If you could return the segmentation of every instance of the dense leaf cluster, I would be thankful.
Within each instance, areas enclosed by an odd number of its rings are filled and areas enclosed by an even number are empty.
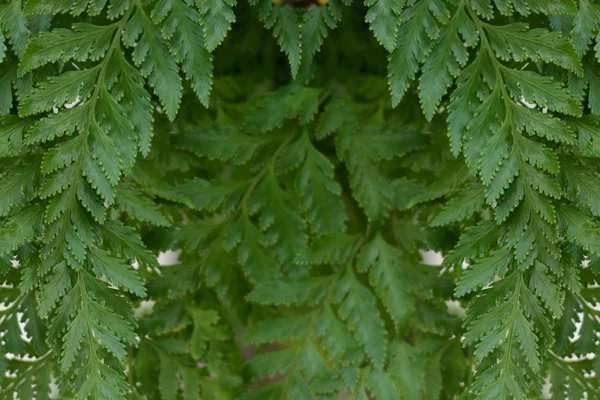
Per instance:
[[[335,0],[301,9],[262,0],[237,4],[236,0],[5,0],[0,6],[0,263],[0,399],[322,399],[539,399],[549,392],[553,399],[600,399],[600,101],[600,5],[593,0],[438,0]],[[180,250],[177,264],[160,266],[156,254],[168,250]],[[423,264],[423,251],[442,252],[442,265]]]

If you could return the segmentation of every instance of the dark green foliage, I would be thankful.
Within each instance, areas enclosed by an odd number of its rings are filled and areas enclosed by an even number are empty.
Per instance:
[[[234,0],[5,0],[0,6],[0,339],[0,399],[213,399],[217,400],[392,399],[539,399],[549,392],[553,399],[600,399],[600,278],[600,5],[591,0],[399,0],[339,1],[297,9],[265,0],[240,3]],[[179,251],[176,264],[160,266],[155,257],[166,250]],[[422,260],[424,251],[441,252],[443,265],[429,265]]]

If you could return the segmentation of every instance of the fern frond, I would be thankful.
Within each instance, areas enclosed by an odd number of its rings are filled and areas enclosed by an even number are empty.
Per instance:
[[[520,399],[543,397],[549,381],[552,399],[600,399],[600,316],[599,312],[600,224],[600,7],[591,0],[330,0],[326,1],[216,0],[6,0],[0,7],[0,350],[0,399],[44,399],[57,397],[73,399],[102,399],[381,400]]]

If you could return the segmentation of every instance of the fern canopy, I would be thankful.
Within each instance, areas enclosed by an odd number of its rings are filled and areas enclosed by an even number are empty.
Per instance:
[[[195,400],[299,400],[370,399],[443,400],[600,399],[600,5],[591,0],[331,0],[325,2],[254,0],[1,0],[0,15],[0,399]],[[176,261],[158,263],[158,254],[175,251]],[[438,253],[444,260],[434,264],[426,254]]]

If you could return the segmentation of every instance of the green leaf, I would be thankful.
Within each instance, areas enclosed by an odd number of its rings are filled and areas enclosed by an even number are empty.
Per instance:
[[[57,113],[51,114],[47,117],[41,119],[31,128],[25,138],[26,144],[31,144],[53,140],[57,137],[61,137],[65,135],[71,135],[76,131],[83,128],[86,124],[86,119],[90,108],[85,104],[83,105],[69,109],[62,110]]]
[[[274,170],[271,169],[263,181],[252,194],[247,202],[250,213],[260,212],[259,226],[266,234],[266,240],[276,246],[276,252],[279,261],[283,264],[293,260],[305,247],[307,242],[307,237],[305,233],[305,223],[295,210],[296,199],[284,191],[277,181]]]
[[[551,141],[569,144],[571,145],[575,144],[575,139],[565,122],[560,119],[553,117],[548,113],[544,113],[535,109],[529,109],[524,107],[516,106],[512,108],[517,126],[523,126],[528,133],[546,138]]]
[[[38,178],[38,170],[39,166],[34,162],[17,167],[17,168],[7,171],[7,174],[2,177],[3,183],[0,189],[0,216],[6,216],[15,207],[20,207],[34,192],[34,185]]]
[[[206,48],[210,52],[214,51],[217,46],[220,45],[227,34],[231,29],[232,24],[235,22],[236,18],[232,8],[237,4],[236,0],[197,0],[197,4],[201,15],[201,21]]]
[[[513,59],[516,61],[522,61],[525,59],[529,59],[535,62],[542,61],[555,64],[579,75],[583,74],[581,63],[573,45],[556,32],[549,32],[544,29],[529,29],[528,25],[524,23],[515,23],[502,26],[484,25],[492,46],[499,58],[506,60]]]
[[[438,20],[445,23],[450,15],[444,4],[438,0],[426,0],[415,2],[402,13],[395,46],[386,46],[391,52],[388,58],[388,74],[393,106],[397,106],[404,96],[419,69],[420,65],[424,61],[430,50],[434,39],[439,36]]]
[[[569,239],[576,243],[587,251],[600,255],[600,248],[598,240],[599,233],[593,220],[587,216],[582,212],[574,207],[564,206],[557,209],[561,228]]]
[[[22,103],[20,109],[20,116],[26,116],[35,114],[49,110],[54,107],[59,107],[65,104],[74,102],[79,99],[84,100],[88,98],[91,94],[91,88],[93,88],[100,71],[98,67],[93,67],[79,71],[69,71],[57,77],[50,78],[34,90]]]
[[[145,297],[146,292],[136,272],[129,266],[125,264],[118,259],[110,256],[106,251],[99,249],[93,249],[90,253],[91,263],[94,265],[97,275],[105,277],[108,282],[114,286],[121,288],[135,294],[140,297]]]
[[[577,11],[574,3],[569,0],[554,0],[546,1],[536,0],[527,2],[523,2],[516,0],[495,0],[494,2],[496,6],[503,15],[511,15],[513,10],[522,15],[527,16],[532,12],[550,15],[563,14],[573,14]],[[474,3],[474,7],[478,13],[486,18],[491,18],[492,14],[492,7],[491,0],[478,0]]]
[[[329,283],[329,279],[319,278],[309,278],[307,279],[281,280],[273,282],[268,285],[260,285],[254,288],[246,297],[247,300],[253,302],[261,304],[288,305],[295,304],[309,304],[318,303],[323,300],[326,287]]]
[[[431,120],[442,98],[468,60],[467,47],[463,45],[464,41],[468,46],[473,46],[477,39],[476,28],[461,5],[450,21],[441,31],[440,37],[427,57],[422,68],[423,72],[419,82],[419,89],[421,102],[426,118]]]
[[[14,251],[27,242],[33,239],[36,234],[40,232],[44,208],[39,204],[35,204],[24,208],[17,214],[8,219],[0,230],[0,238],[3,242],[3,246],[0,250],[0,254],[6,254]]]
[[[125,115],[129,116],[131,121],[136,121],[133,128],[137,134],[139,146],[142,155],[147,156],[150,150],[150,143],[153,133],[153,129],[152,125],[153,121],[152,113],[154,108],[151,102],[150,95],[144,88],[144,81],[140,72],[128,62],[120,53],[116,53],[114,64],[115,72],[119,75],[120,79],[114,89],[116,96],[120,98],[120,104],[124,111]]]
[[[155,205],[152,200],[147,197],[138,189],[131,185],[120,185],[117,190],[116,198],[116,202],[119,209],[125,212],[131,217],[141,221],[150,223],[159,226],[170,226],[171,223],[157,210]]]
[[[301,337],[310,321],[313,316],[309,314],[281,317],[264,320],[259,322],[248,330],[244,336],[244,342],[250,344],[262,344],[274,342],[282,342],[297,339]]]
[[[190,82],[196,94],[205,107],[208,107],[213,75],[212,57],[209,53],[210,47],[203,46],[201,28],[199,23],[200,15],[183,0],[162,0],[157,3],[152,13],[154,21],[163,22],[162,37],[170,42],[170,49],[176,61],[181,64],[183,71]],[[215,16],[211,16],[211,20],[215,20]],[[156,72],[162,72],[162,67]],[[175,82],[175,74],[172,81]],[[170,14],[166,14],[170,9]]]
[[[302,207],[307,216],[313,232],[319,234],[324,234],[345,231],[345,222],[347,218],[342,200],[340,196],[342,192],[340,185],[335,179],[334,167],[328,159],[313,146],[306,132],[284,152],[279,162],[280,168],[289,159],[295,160],[291,164],[292,168],[296,167],[296,163],[302,163],[298,171],[296,182],[296,190],[300,194]]]
[[[503,277],[512,261],[512,256],[510,248],[504,248],[494,252],[488,257],[472,265],[463,273],[455,291],[456,297],[461,297],[479,288],[487,286],[499,277]]]
[[[381,43],[388,52],[392,52],[396,45],[396,40],[397,26],[399,22],[399,15],[406,1],[402,0],[366,0],[364,5],[369,8],[365,17],[366,22],[370,23],[370,28],[379,42]]]
[[[97,395],[104,392],[109,398],[119,398],[126,389],[127,385],[123,379],[113,368],[114,362],[107,364],[100,362],[101,355],[111,361],[115,359],[122,360],[126,356],[125,343],[133,344],[136,340],[130,324],[119,314],[106,305],[115,303],[109,301],[111,294],[107,291],[107,287],[99,283],[93,278],[80,272],[73,287],[66,295],[58,308],[50,326],[49,335],[54,338],[58,337],[57,332],[67,328],[63,344],[62,362],[61,366],[63,371],[70,371],[76,361],[83,374],[81,382],[76,386],[77,396],[85,398],[89,394]],[[82,358],[82,352],[90,356]],[[100,299],[108,303],[99,303]],[[94,293],[93,298],[88,290]]]
[[[572,36],[574,45],[579,55],[582,56],[587,52],[594,33],[598,30],[600,23],[600,7],[589,0],[584,0],[579,2],[579,9],[573,21]]]
[[[196,209],[201,210],[216,211],[220,211],[226,214],[234,212],[238,207],[246,192],[251,186],[252,181],[220,181],[216,180],[210,183],[204,180],[199,179],[195,179],[187,182],[178,188],[178,192],[187,197]]]
[[[125,29],[124,42],[129,46],[135,45],[132,54],[132,59],[159,98],[169,119],[173,120],[178,110],[182,93],[181,80],[175,60],[169,56],[169,50],[165,42],[145,11],[141,8],[136,8],[133,15],[128,21]]]
[[[442,226],[447,225],[453,222],[459,222],[472,215],[475,211],[480,211],[483,207],[485,199],[481,185],[477,183],[472,183],[472,184],[460,190],[456,195],[446,202],[445,208],[438,214],[436,216],[431,223],[431,226]]]
[[[340,100],[336,100],[326,105],[320,116],[316,136],[320,140],[326,138],[336,131],[345,126],[347,117],[350,111],[346,102]]]
[[[42,317],[46,316],[50,310],[54,308],[57,300],[64,296],[67,291],[72,287],[72,283],[68,268],[65,262],[62,262],[53,267],[53,273],[48,283],[44,286],[44,290],[42,294],[42,301],[39,306],[39,315]]]
[[[353,337],[364,347],[365,351],[376,368],[381,369],[383,368],[386,358],[387,339],[383,321],[378,312],[375,303],[375,297],[370,290],[359,282],[351,268],[348,268],[334,289],[333,300],[339,304],[338,314],[348,325]]]
[[[499,233],[494,222],[489,220],[484,220],[475,225],[466,229],[455,248],[444,258],[444,265],[461,265],[463,261],[469,261],[489,252],[491,248],[496,247]]]
[[[407,319],[416,309],[411,293],[413,289],[411,282],[412,277],[408,269],[416,267],[407,263],[411,261],[400,250],[387,243],[378,232],[374,240],[364,248],[358,258],[357,269],[360,273],[370,268],[369,281],[376,291],[396,325],[403,325]]]
[[[397,131],[392,126],[371,126],[349,135],[341,136],[337,142],[338,152],[344,156],[350,172],[350,185],[356,199],[369,218],[373,220],[380,220],[387,216],[392,206],[393,190],[390,182],[379,169],[377,163],[382,160],[388,160],[394,157],[403,155],[420,147],[421,143],[421,138],[411,131]]]
[[[144,266],[157,266],[156,256],[145,248],[141,239],[131,227],[122,224],[117,221],[111,220],[102,226],[102,236],[104,240],[113,251],[118,255],[132,262],[137,261]]]
[[[507,68],[502,69],[503,75],[506,80],[507,88],[513,97],[517,100],[524,98],[527,102],[535,104],[542,107],[547,107],[552,110],[570,115],[581,116],[581,106],[577,100],[568,92],[550,78],[541,76],[535,73],[528,71],[520,71]]]
[[[600,215],[600,205],[598,201],[600,194],[598,191],[596,175],[593,170],[577,165],[574,163],[564,162],[562,171],[567,182],[567,192],[578,199],[581,203],[586,205],[595,216]]]
[[[322,93],[322,89],[302,86],[294,83],[290,85],[282,87],[276,91],[268,93],[258,103],[258,105],[248,117],[246,121],[246,126],[251,133],[258,132],[265,133],[274,129],[282,127],[286,119],[298,117],[302,123],[307,123],[313,120],[317,112],[321,101]]]
[[[203,156],[213,160],[218,160],[225,161],[232,160],[239,164],[244,164],[251,160],[257,153],[274,140],[273,136],[253,136],[245,134],[233,126],[217,126],[213,124],[203,124],[202,129],[187,131],[177,136],[177,143],[182,147],[189,151],[193,152],[199,156]]]
[[[89,59],[93,61],[103,58],[110,46],[111,41],[118,27],[117,23],[106,25],[93,25],[85,23],[77,23],[72,26],[72,29],[56,29],[51,32],[43,32],[37,37],[33,39],[26,49],[21,60],[19,67],[19,73],[22,75],[41,66],[61,60],[64,61],[72,60],[79,61],[85,61]]]
[[[533,289],[545,302],[548,307],[556,317],[561,317],[563,308],[562,302],[563,297],[559,290],[559,286],[551,280],[547,272],[547,267],[537,261],[534,266],[530,284]]]
[[[328,30],[336,28],[341,18],[333,11],[331,3],[324,6],[310,8],[303,16],[303,21],[301,34],[302,40],[302,45],[303,63],[307,64],[311,63],[315,55],[320,49],[324,43],[324,39],[328,36]],[[337,0],[331,0],[335,2]]]
[[[301,26],[299,17],[290,7],[278,7],[266,0],[260,0],[261,4],[260,8],[259,17],[267,29],[272,29],[275,38],[281,49],[286,55],[290,63],[292,77],[295,78],[298,72],[302,55]]]
[[[249,279],[254,282],[269,282],[275,280],[279,277],[279,265],[267,251],[265,247],[266,241],[262,233],[250,220],[246,213],[242,213],[231,225],[224,240],[223,245],[226,250],[231,251],[237,248],[237,260],[243,267],[244,272]]]
[[[27,19],[23,14],[22,9],[22,2],[19,0],[13,0],[0,6],[0,27],[2,32],[3,30],[9,40],[12,49],[18,57],[22,57],[24,51],[29,39],[30,32],[28,28],[29,23]],[[0,40],[0,44],[4,47],[4,42]]]
[[[355,247],[358,237],[340,233],[333,233],[315,238],[310,247],[296,257],[295,262],[305,264],[342,264],[348,261]]]

